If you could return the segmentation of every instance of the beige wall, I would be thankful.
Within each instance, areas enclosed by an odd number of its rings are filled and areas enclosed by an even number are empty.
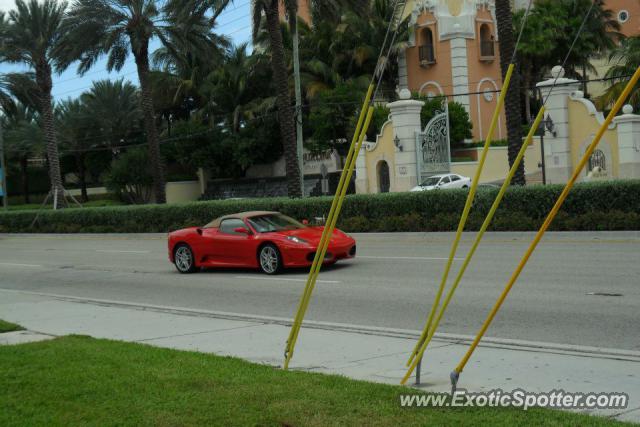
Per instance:
[[[480,179],[480,183],[486,183],[504,180],[509,170],[507,147],[494,147],[489,149],[483,170]],[[539,172],[541,169],[537,166],[541,160],[541,153],[540,149],[539,138],[535,138],[532,144],[527,148],[524,159],[525,165],[525,174],[530,175]],[[478,166],[478,161],[472,162],[456,162],[451,164],[451,172],[473,178],[474,177]]]
[[[594,136],[599,130],[601,123],[582,101],[576,100],[569,100],[568,106],[569,112],[569,130],[571,149],[571,157],[572,169],[575,170],[581,157],[583,156],[586,148],[592,141]],[[597,147],[605,153],[606,163],[607,178],[617,178],[619,175],[619,156],[617,131],[614,129],[608,129]],[[585,180],[587,173],[586,167],[580,176],[580,180]]]
[[[198,200],[202,194],[200,183],[199,181],[183,181],[179,182],[168,182],[166,185],[166,195],[167,203],[180,203]]]
[[[389,167],[390,177],[390,192],[397,191],[396,187],[395,172],[395,147],[393,141],[394,136],[393,131],[393,124],[389,120],[383,127],[380,134],[377,138],[377,143],[374,149],[365,151],[365,156],[367,176],[367,193],[379,193],[378,170],[378,166],[381,161],[386,161]]]

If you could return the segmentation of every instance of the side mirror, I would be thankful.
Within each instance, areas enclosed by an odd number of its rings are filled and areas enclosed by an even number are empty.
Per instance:
[[[234,229],[234,232],[243,234],[250,235],[251,233],[251,231],[246,228],[242,227],[239,227]]]
[[[309,224],[309,221],[307,219],[303,219],[302,222],[302,224],[307,225]]]
[[[202,228],[197,228],[196,231],[200,236],[201,234],[202,236],[203,232]]]

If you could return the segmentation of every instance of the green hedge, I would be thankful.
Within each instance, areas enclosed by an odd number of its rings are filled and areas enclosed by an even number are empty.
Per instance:
[[[29,228],[36,211],[10,212],[0,214],[0,232],[165,232],[188,226],[201,225],[220,215],[248,210],[277,210],[299,219],[318,217],[328,214],[331,202],[330,196],[297,200],[278,198],[196,202],[184,204],[133,206],[69,209],[58,211],[41,211],[35,227]],[[468,190],[445,190],[426,192],[347,196],[338,225],[346,231],[455,231]],[[576,185],[551,227],[555,230],[640,230],[640,181],[614,181]],[[561,192],[562,185],[515,187],[509,189],[490,229],[520,231],[537,229]],[[467,230],[478,230],[497,193],[497,188],[480,188],[468,223]]]

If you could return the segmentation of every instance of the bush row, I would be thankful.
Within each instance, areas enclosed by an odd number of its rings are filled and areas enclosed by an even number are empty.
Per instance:
[[[41,210],[35,226],[29,227],[36,215],[36,211],[9,212],[0,214],[0,232],[165,232],[188,226],[201,225],[220,215],[249,210],[275,210],[299,219],[327,216],[331,203],[331,196],[296,200],[279,198],[209,201],[170,205],[154,205],[69,209],[57,211]],[[395,193],[371,195],[351,195],[345,200],[339,224],[345,231],[450,231],[455,230],[469,190],[445,190],[415,193]],[[565,202],[552,228],[557,230],[640,230],[640,181],[611,181],[576,185]],[[538,228],[560,194],[562,185],[510,187],[492,223],[492,230],[534,230]],[[475,231],[479,228],[499,189],[480,188],[476,197],[467,229]]]

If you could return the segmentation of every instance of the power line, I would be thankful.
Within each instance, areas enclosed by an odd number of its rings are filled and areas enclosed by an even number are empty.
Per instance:
[[[361,105],[361,102],[312,102],[301,105],[303,108],[308,109],[315,107],[328,106],[346,106]],[[623,75],[614,77],[594,79],[576,80],[572,82],[555,84],[559,87],[570,85],[574,85],[578,83],[599,82],[629,78],[632,75]],[[101,151],[109,150],[113,148],[122,148],[143,145],[147,144],[145,143],[130,145],[96,147],[61,151],[61,153]],[[454,98],[457,96],[478,95],[482,95],[486,93],[497,93],[501,90],[489,90],[491,91],[471,92],[456,94],[449,94],[434,96],[433,99],[450,98]],[[267,117],[277,116],[277,110],[256,117],[244,120],[244,123],[251,123]],[[80,142],[104,140],[104,135],[97,135],[91,137],[76,139],[73,142]],[[173,141],[188,139],[193,136],[209,133],[216,131],[214,128],[197,134],[184,136],[172,137]],[[214,121],[227,119],[229,114],[221,113],[207,116],[209,119]],[[13,153],[24,152],[19,150],[7,150]],[[141,131],[139,137],[144,137],[147,135]],[[88,126],[77,129],[89,129],[93,127]]]

